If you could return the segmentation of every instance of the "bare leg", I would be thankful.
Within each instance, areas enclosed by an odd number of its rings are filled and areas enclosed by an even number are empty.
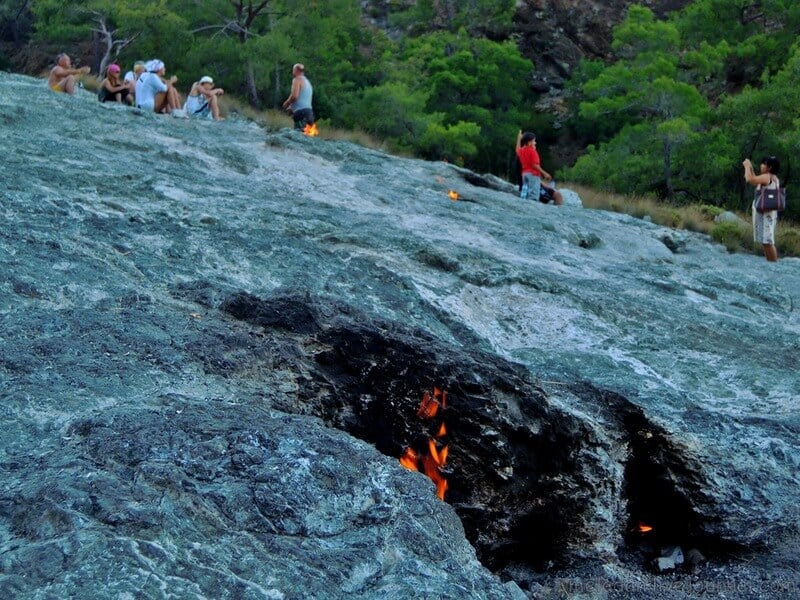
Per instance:
[[[68,94],[73,95],[75,90],[76,80],[73,75],[69,75],[63,79],[58,85],[61,90]]]
[[[209,98],[209,103],[214,120],[224,120],[220,115],[218,99],[218,95],[214,95]]]
[[[563,203],[563,196],[560,191],[556,190],[554,190],[554,205],[562,205]]]
[[[181,98],[179,93],[173,85],[169,85],[166,93],[167,95],[167,104],[169,109],[168,112],[178,109],[182,108],[182,103]]]
[[[778,258],[777,249],[774,245],[770,244],[764,244],[762,245],[765,257],[766,257],[767,261],[772,262],[777,262]]]
[[[167,93],[163,92],[159,92],[155,94],[154,103],[154,112],[159,113],[165,112],[165,110],[167,107]]]

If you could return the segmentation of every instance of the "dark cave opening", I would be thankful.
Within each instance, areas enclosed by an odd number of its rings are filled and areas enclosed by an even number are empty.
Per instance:
[[[692,550],[700,552],[705,558],[719,558],[739,555],[748,548],[709,532],[713,523],[706,517],[714,510],[704,505],[710,501],[704,492],[710,485],[704,478],[701,467],[681,449],[667,432],[647,419],[643,411],[623,397],[604,391],[603,396],[613,407],[627,435],[630,456],[625,465],[625,482],[624,495],[627,501],[628,519],[624,534],[626,555],[643,566],[651,566],[656,558],[677,547],[685,554]],[[688,560],[683,568],[692,568]]]
[[[316,307],[307,296],[282,297],[265,301],[242,293],[229,300],[222,308],[239,319],[270,330],[272,339],[289,338],[280,348],[292,348],[294,370],[304,373],[295,404],[329,424],[373,445],[380,452],[399,461],[408,447],[423,458],[433,443],[438,452],[448,447],[447,459],[439,473],[447,479],[445,499],[459,515],[467,537],[482,563],[495,572],[516,564],[538,571],[569,565],[572,550],[590,545],[594,533],[586,530],[600,486],[587,481],[587,474],[595,471],[585,451],[592,434],[590,427],[578,418],[554,407],[523,366],[511,363],[492,354],[448,346],[424,332],[351,314],[350,307]],[[731,549],[711,534],[695,508],[704,501],[701,472],[663,431],[649,421],[641,410],[623,397],[585,384],[575,384],[573,392],[606,410],[630,448],[623,478],[628,512],[620,555],[626,561],[646,561],[667,545],[693,545],[706,554]],[[448,399],[431,418],[421,418],[423,400],[438,390],[445,391]],[[653,527],[645,536],[639,525]],[[293,412],[296,406],[277,407]],[[443,424],[447,433],[437,434]]]

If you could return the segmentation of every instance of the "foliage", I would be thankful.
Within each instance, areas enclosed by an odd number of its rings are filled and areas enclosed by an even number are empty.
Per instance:
[[[392,78],[402,81],[414,91],[424,93],[427,98],[424,111],[429,114],[442,116],[440,124],[433,126],[422,140],[422,155],[431,158],[462,156],[471,168],[502,173],[513,159],[513,146],[517,130],[535,121],[522,81],[529,78],[533,64],[522,56],[512,42],[497,43],[486,39],[473,39],[464,28],[455,33],[437,32],[402,41],[398,60],[391,65]]]
[[[518,129],[536,131],[544,166],[552,171],[548,151],[558,134],[585,149],[571,166],[556,173],[557,177],[591,185],[598,189],[667,199],[671,206],[707,205],[745,211],[749,205],[753,189],[743,181],[741,161],[773,154],[782,158],[781,182],[789,189],[789,208],[782,218],[800,220],[800,202],[793,202],[800,137],[800,47],[794,35],[800,28],[800,2],[789,0],[696,0],[662,20],[644,6],[632,5],[612,34],[612,59],[582,61],[566,84],[568,119],[564,128],[555,130],[552,116],[538,111],[530,86],[536,66],[519,52],[513,21],[517,3],[512,0],[390,0],[385,6],[398,35],[391,37],[362,23],[361,4],[355,0],[7,0],[0,5],[0,33],[18,48],[32,28],[34,46],[49,53],[68,51],[79,64],[86,64],[89,47],[103,53],[97,31],[102,22],[114,40],[134,40],[127,48],[118,45],[106,51],[127,70],[135,60],[162,58],[184,94],[195,79],[208,73],[227,91],[227,98],[240,97],[255,108],[279,108],[289,91],[292,63],[303,62],[314,85],[314,110],[330,127],[355,130],[380,138],[390,149],[427,158],[447,160],[513,178],[513,143]],[[0,66],[11,56],[8,44],[0,49]],[[96,70],[104,63],[95,55],[90,63]]]
[[[750,229],[746,224],[734,221],[724,221],[716,224],[711,230],[710,234],[713,239],[727,248],[729,252],[733,252],[742,251],[752,246],[752,235]]]
[[[638,193],[654,191],[660,196],[681,203],[702,202],[737,209],[748,207],[752,190],[743,180],[741,161],[748,156],[756,162],[763,155],[781,156],[783,182],[791,181],[792,161],[800,145],[798,133],[800,98],[800,61],[792,32],[800,26],[800,3],[776,0],[753,3],[748,0],[697,0],[667,21],[658,21],[648,9],[632,5],[625,20],[614,31],[615,61],[608,65],[588,61],[576,69],[570,88],[580,99],[570,129],[588,141],[587,152],[559,176],[611,190]],[[800,216],[800,206],[787,212],[790,217]]]

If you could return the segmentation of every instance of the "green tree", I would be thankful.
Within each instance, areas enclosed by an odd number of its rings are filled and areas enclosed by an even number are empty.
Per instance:
[[[611,138],[611,142],[591,147],[587,156],[579,160],[567,176],[584,179],[593,185],[615,179],[601,179],[603,172],[586,166],[590,160],[610,169],[609,158],[622,159],[615,169],[625,168],[625,176],[619,183],[621,191],[658,190],[659,194],[670,199],[675,198],[675,175],[693,169],[679,161],[682,148],[695,140],[708,107],[706,101],[694,86],[681,80],[682,74],[679,68],[680,36],[674,25],[656,20],[652,12],[644,7],[632,6],[625,21],[614,29],[613,45],[619,60],[583,84],[584,102],[580,103],[579,114],[584,121],[597,124],[597,128]],[[620,150],[634,155],[627,158],[620,156]]]
[[[441,126],[446,129],[453,128],[447,136],[438,135],[438,144],[428,144],[428,152],[442,150],[442,139],[454,140],[458,131],[465,136],[465,151],[473,141],[477,144],[474,152],[444,151],[444,155],[462,156],[470,168],[506,174],[513,154],[513,144],[517,130],[536,120],[532,99],[528,97],[527,83],[533,69],[532,63],[521,56],[513,43],[471,38],[465,29],[456,33],[438,32],[404,40],[396,62],[390,68],[393,78],[404,82],[410,89],[424,92],[427,98],[425,110],[428,114],[442,114]],[[479,130],[479,140],[473,140],[469,137]],[[478,128],[469,127],[470,122]]]

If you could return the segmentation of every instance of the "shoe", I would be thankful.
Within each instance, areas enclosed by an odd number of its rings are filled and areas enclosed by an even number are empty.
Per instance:
[[[172,116],[176,118],[189,118],[189,116],[187,112],[183,109],[174,109],[171,113]]]

